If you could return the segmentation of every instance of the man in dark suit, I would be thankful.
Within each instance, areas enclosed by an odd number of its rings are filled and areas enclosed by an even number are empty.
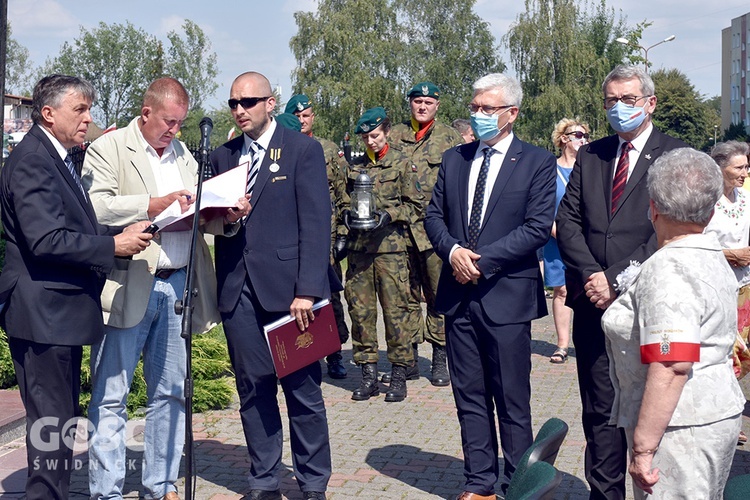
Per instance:
[[[616,296],[616,277],[633,261],[644,262],[656,249],[656,237],[647,215],[649,200],[647,188],[647,172],[652,163],[664,152],[687,145],[653,128],[651,120],[657,102],[653,81],[643,70],[629,66],[617,66],[603,82],[604,106],[610,124],[617,134],[595,141],[580,149],[557,215],[557,241],[566,267],[567,305],[574,309],[573,332],[582,405],[582,422],[587,442],[585,461],[586,476],[591,489],[590,499],[625,499],[625,471],[627,448],[624,433],[609,422],[614,393],[609,374],[609,362],[605,349],[604,335],[600,323],[604,311]]]
[[[216,238],[216,265],[218,288],[218,301],[241,402],[240,413],[251,461],[249,498],[255,500],[280,500],[279,469],[282,453],[282,422],[277,400],[277,380],[262,326],[286,314],[294,316],[300,330],[304,330],[313,318],[312,306],[314,301],[331,296],[328,276],[331,210],[323,149],[316,140],[279,126],[271,116],[275,102],[268,80],[260,73],[248,72],[237,77],[232,85],[229,103],[235,122],[244,134],[213,151],[211,161],[215,172],[222,173],[244,162],[249,162],[248,187],[251,210],[234,236]],[[296,478],[305,499],[324,498],[331,469],[327,419],[320,386],[322,374],[319,362],[280,379],[288,408],[291,446]]]
[[[523,98],[520,83],[504,74],[490,74],[474,82],[474,93],[470,106],[472,126],[479,141],[449,149],[444,155],[425,221],[425,229],[435,250],[444,262],[436,302],[437,311],[446,315],[448,365],[461,428],[464,458],[465,490],[458,498],[462,500],[495,499],[494,486],[499,477],[498,446],[495,418],[497,412],[504,462],[503,485],[504,492],[521,456],[532,443],[530,404],[530,321],[548,314],[536,252],[547,240],[553,221],[555,206],[555,158],[548,152],[520,140],[511,132]]]
[[[27,499],[63,499],[68,497],[72,452],[71,421],[78,413],[82,346],[100,341],[104,332],[100,300],[106,274],[113,267],[115,256],[130,256],[146,248],[152,236],[141,232],[149,223],[134,224],[126,230],[99,225],[91,205],[81,185],[80,179],[66,150],[82,143],[91,119],[90,108],[96,93],[91,84],[79,78],[61,75],[50,75],[39,81],[34,89],[32,117],[34,125],[10,156],[0,175],[0,200],[6,243],[5,263],[0,279],[0,301],[3,305],[0,323],[7,333],[19,388],[26,412],[28,473],[26,491]]]

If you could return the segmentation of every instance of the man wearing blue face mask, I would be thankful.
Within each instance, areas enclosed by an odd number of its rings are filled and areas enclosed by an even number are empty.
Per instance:
[[[494,487],[499,477],[497,425],[505,461],[501,488],[504,493],[520,458],[532,442],[530,402],[530,325],[532,320],[548,314],[536,252],[547,241],[554,217],[556,182],[556,160],[551,153],[519,140],[512,131],[522,101],[522,90],[518,81],[503,74],[490,74],[476,81],[469,109],[475,136],[480,140],[447,150],[444,154],[425,220],[426,232],[443,265],[437,290],[436,309],[445,315],[448,364],[461,430],[466,482],[459,500],[495,500]]]
[[[609,374],[609,362],[600,321],[604,311],[617,296],[616,278],[633,260],[642,263],[657,249],[655,232],[647,216],[649,200],[646,182],[648,169],[659,156],[669,150],[687,146],[681,141],[662,133],[653,127],[651,118],[657,103],[653,81],[646,72],[636,67],[619,65],[607,75],[603,84],[604,106],[609,123],[617,133],[581,147],[557,215],[557,240],[566,269],[567,305],[574,310],[573,332],[582,405],[582,422],[587,443],[585,459],[586,476],[591,489],[590,499],[625,499],[625,477],[627,446],[624,433],[609,422],[614,393]]]

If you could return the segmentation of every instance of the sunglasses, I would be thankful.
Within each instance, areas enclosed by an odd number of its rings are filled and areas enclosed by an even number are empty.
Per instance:
[[[255,106],[261,101],[265,101],[271,98],[271,95],[266,97],[254,97],[235,99],[229,99],[228,104],[231,110],[235,110],[239,104],[242,108],[247,109],[253,108]]]
[[[589,133],[579,132],[581,131],[577,131],[568,133],[564,134],[566,135],[571,135],[575,137],[573,138],[580,140],[580,139],[584,139],[588,140],[589,138]]]

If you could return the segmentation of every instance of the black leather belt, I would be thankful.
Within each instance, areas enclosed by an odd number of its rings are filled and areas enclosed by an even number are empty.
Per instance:
[[[175,272],[179,271],[184,268],[179,268],[177,269],[160,269],[155,272],[155,277],[165,280],[169,279]]]

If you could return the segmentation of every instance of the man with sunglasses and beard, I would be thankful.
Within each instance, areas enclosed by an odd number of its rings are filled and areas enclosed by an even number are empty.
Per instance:
[[[567,305],[573,309],[573,333],[582,406],[582,422],[587,443],[585,455],[585,473],[591,489],[590,499],[616,500],[625,498],[625,473],[627,448],[624,430],[609,423],[615,394],[611,380],[601,320],[605,310],[617,296],[617,276],[633,262],[643,263],[657,248],[656,235],[647,214],[649,203],[647,185],[648,169],[659,156],[669,150],[688,145],[663,133],[652,126],[652,115],[656,107],[654,83],[645,71],[635,67],[619,65],[608,74],[602,86],[607,117],[616,134],[593,142],[580,148],[556,217],[557,240],[566,269]]]
[[[241,404],[240,413],[251,462],[249,479],[251,500],[281,500],[280,473],[283,440],[281,415],[277,400],[278,382],[282,386],[288,410],[291,449],[296,479],[305,499],[324,499],[331,472],[331,460],[327,419],[321,388],[322,369],[319,363],[313,363],[278,380],[262,327],[289,313],[293,316],[300,331],[305,331],[314,317],[312,307],[315,301],[330,297],[329,270],[331,207],[323,148],[315,139],[277,125],[271,115],[276,103],[268,79],[257,72],[246,72],[237,77],[231,87],[229,103],[233,118],[244,134],[216,149],[211,156],[213,171],[219,174],[245,163],[249,163],[247,191],[250,196],[250,213],[240,221],[235,236],[216,238],[216,264],[219,305]]]

